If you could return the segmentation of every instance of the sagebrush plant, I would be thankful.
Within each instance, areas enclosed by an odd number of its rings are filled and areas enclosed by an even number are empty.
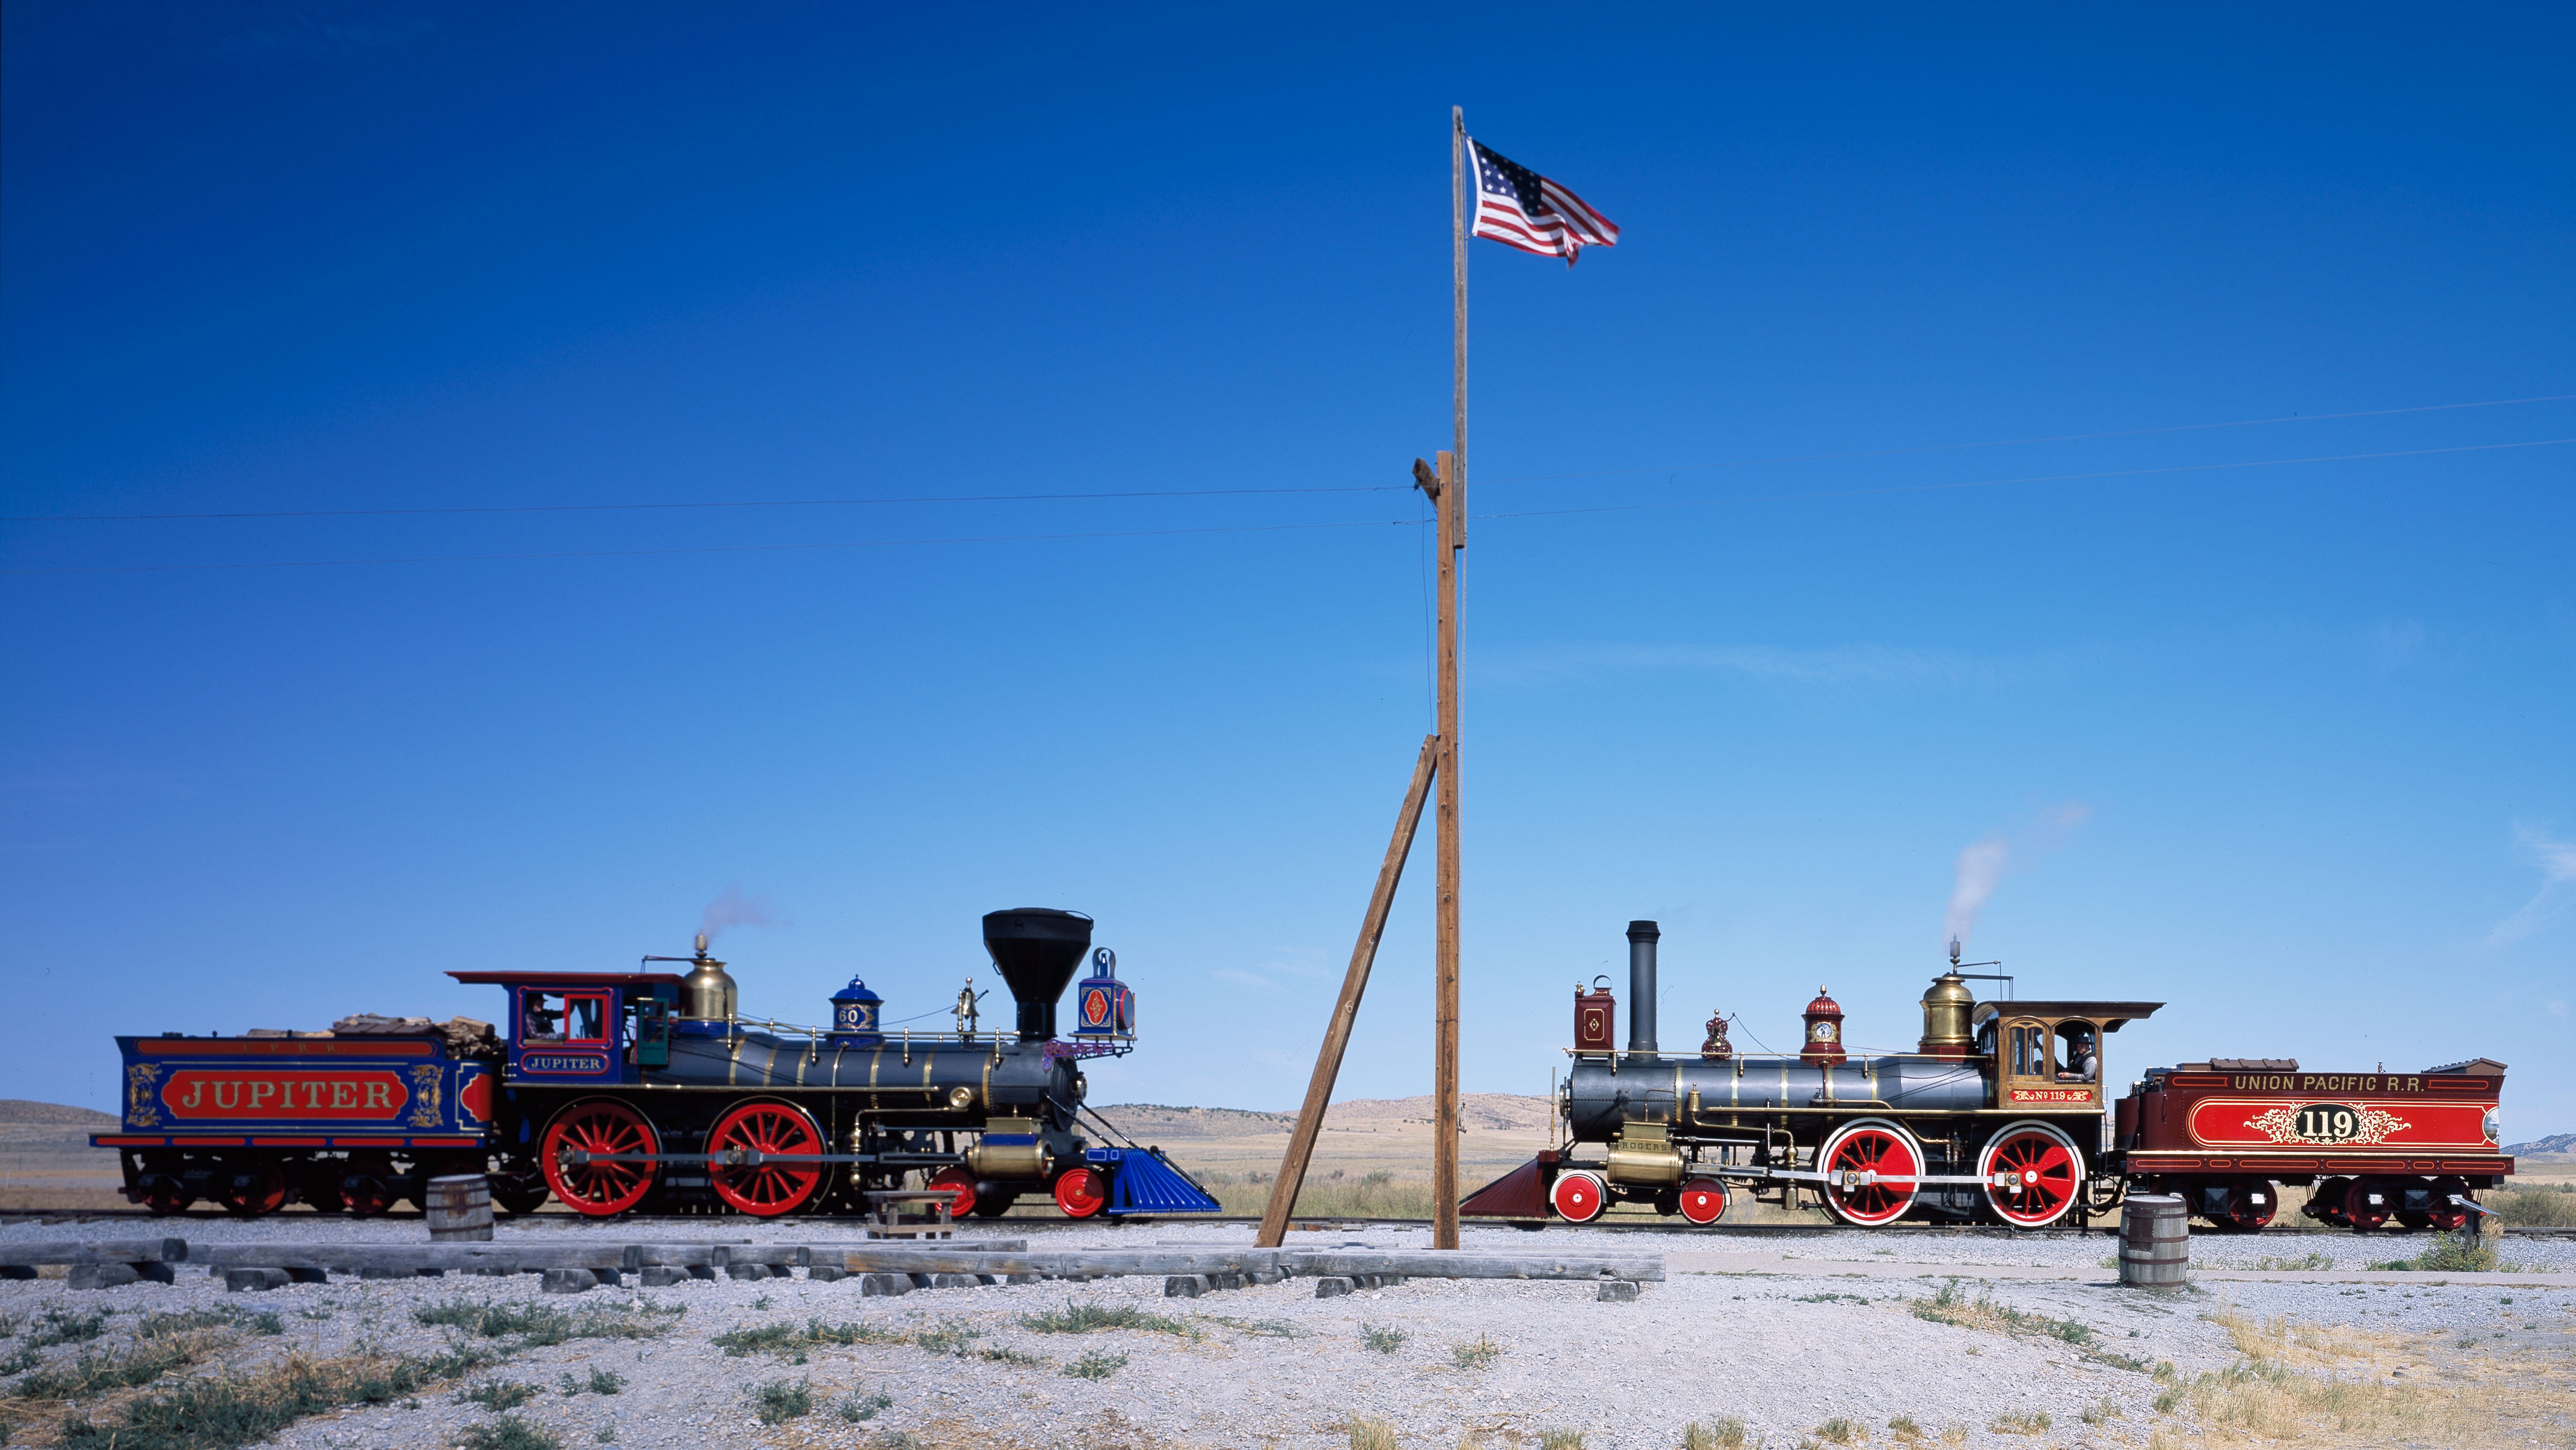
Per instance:
[[[1503,1347],[1491,1341],[1489,1336],[1481,1335],[1477,1340],[1452,1346],[1453,1361],[1458,1368],[1465,1369],[1481,1368],[1489,1364],[1503,1353]]]
[[[863,1394],[854,1391],[834,1404],[834,1411],[840,1418],[854,1423],[868,1421],[893,1404],[892,1397],[882,1393]]]
[[[460,1437],[458,1443],[465,1450],[562,1450],[560,1439],[548,1429],[510,1414],[469,1427]]]
[[[1382,1327],[1364,1323],[1360,1327],[1361,1342],[1367,1348],[1377,1352],[1390,1354],[1400,1350],[1410,1337],[1406,1331],[1391,1327]]]
[[[496,1379],[473,1385],[459,1392],[457,1397],[460,1401],[473,1403],[493,1412],[509,1411],[525,1405],[540,1393],[535,1385],[522,1382],[501,1381]]]
[[[1062,1371],[1065,1375],[1092,1380],[1104,1380],[1128,1363],[1127,1355],[1093,1352],[1066,1366]]]
[[[752,1392],[754,1411],[761,1423],[773,1426],[811,1414],[814,1406],[814,1396],[810,1381],[789,1381],[781,1379],[760,1383]]]

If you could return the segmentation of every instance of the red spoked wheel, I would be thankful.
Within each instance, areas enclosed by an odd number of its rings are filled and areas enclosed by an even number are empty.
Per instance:
[[[2357,1177],[2351,1184],[2344,1197],[2342,1220],[2355,1231],[2375,1231],[2385,1223],[2392,1211],[2391,1200],[2396,1196],[2384,1180]]]
[[[1728,1205],[1727,1191],[1720,1181],[1709,1178],[1695,1178],[1684,1184],[1679,1193],[1679,1209],[1683,1217],[1692,1224],[1703,1226],[1717,1223]]]
[[[1054,1181],[1051,1192],[1059,1209],[1072,1219],[1086,1219],[1100,1214],[1108,1202],[1108,1186],[1102,1174],[1088,1167],[1075,1167],[1061,1174]]]
[[[144,1178],[142,1186],[142,1201],[150,1213],[156,1217],[176,1215],[186,1210],[195,1200],[177,1175],[154,1175]]]
[[[627,1211],[640,1204],[655,1184],[659,1165],[651,1162],[572,1160],[572,1153],[607,1155],[655,1154],[661,1150],[654,1128],[635,1108],[614,1099],[591,1099],[573,1104],[556,1115],[541,1138],[540,1161],[549,1188],[565,1205],[587,1216],[606,1217]]]
[[[215,1177],[217,1197],[228,1212],[240,1217],[255,1217],[274,1212],[284,1206],[287,1193],[287,1180],[281,1168],[273,1162],[241,1162],[220,1167]]]
[[[710,1164],[712,1187],[722,1201],[744,1214],[765,1217],[787,1214],[808,1203],[823,1180],[825,1166],[818,1162],[790,1163],[755,1161],[732,1163],[721,1161],[721,1155],[818,1155],[824,1152],[822,1135],[805,1112],[780,1102],[755,1101],[738,1105],[719,1118],[707,1137],[707,1152],[720,1157]]]
[[[2012,1124],[1990,1139],[1980,1154],[1978,1169],[1991,1209],[2009,1226],[2038,1229],[2056,1221],[2075,1205],[2085,1177],[2084,1157],[2071,1138],[2053,1125],[2037,1121]]]
[[[1550,1205],[1559,1217],[1569,1222],[1582,1223],[1598,1218],[1607,1206],[1608,1196],[1605,1184],[1598,1175],[1588,1170],[1570,1170],[1559,1174],[1550,1190]]]
[[[2470,1198],[2470,1190],[2463,1179],[2449,1178],[2436,1181],[2433,1186],[2433,1204],[2426,1214],[2429,1226],[2442,1231],[2456,1231],[2464,1227],[2471,1216],[2470,1210],[2452,1202],[2453,1197]]]
[[[2227,1187],[2223,1216],[2216,1221],[2226,1230],[2240,1232],[2256,1232],[2268,1225],[2277,1211],[2278,1195],[2274,1185],[2266,1179],[2238,1180]]]
[[[1896,1222],[1913,1206],[1925,1160],[1920,1146],[1903,1126],[1886,1120],[1861,1119],[1837,1128],[1817,1155],[1818,1168],[1828,1176],[1824,1189],[1828,1210],[1847,1223],[1867,1228]]]
[[[951,1167],[931,1176],[924,1186],[928,1190],[944,1192],[951,1198],[948,1207],[951,1218],[964,1218],[973,1212],[978,1196],[978,1185],[974,1176],[961,1167]]]

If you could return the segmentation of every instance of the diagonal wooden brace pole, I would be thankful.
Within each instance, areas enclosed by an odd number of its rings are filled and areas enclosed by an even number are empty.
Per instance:
[[[1338,999],[1324,1037],[1310,1085],[1263,1216],[1257,1247],[1280,1248],[1313,1151],[1385,925],[1435,774],[1439,753],[1437,735],[1425,737]]]

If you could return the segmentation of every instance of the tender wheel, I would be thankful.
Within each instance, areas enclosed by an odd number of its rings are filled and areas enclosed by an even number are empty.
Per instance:
[[[2345,1223],[2356,1231],[2375,1231],[2385,1223],[2391,1212],[2391,1199],[2395,1196],[2384,1182],[2366,1178],[2354,1179],[2344,1197],[2342,1217]]]
[[[521,1164],[490,1175],[491,1200],[501,1209],[514,1215],[534,1213],[548,1201],[550,1192],[543,1174],[532,1165]]]
[[[1550,1205],[1561,1219],[1575,1223],[1589,1222],[1599,1217],[1606,1207],[1608,1195],[1602,1179],[1592,1171],[1579,1169],[1559,1173],[1550,1191]]]
[[[1683,1218],[1695,1225],[1706,1226],[1718,1222],[1728,1206],[1727,1190],[1719,1180],[1708,1178],[1696,1178],[1685,1183],[1680,1191],[1679,1208]]]
[[[978,1195],[976,1179],[962,1167],[951,1167],[934,1174],[924,1185],[925,1189],[944,1192],[949,1195],[949,1212],[952,1219],[966,1217],[974,1211]]]
[[[388,1212],[400,1195],[401,1180],[388,1157],[380,1154],[352,1154],[346,1161],[341,1180],[341,1196],[345,1210],[354,1217],[374,1217]]]
[[[2309,1198],[2303,1210],[2305,1215],[2336,1227],[2351,1227],[2344,1213],[2346,1200],[2357,1180],[2337,1178],[2319,1179],[2312,1185]]]
[[[241,1217],[256,1217],[277,1211],[286,1202],[287,1180],[281,1168],[272,1162],[243,1162],[218,1169],[215,1179],[218,1200],[228,1212]]]
[[[712,1156],[740,1152],[748,1154],[818,1155],[825,1152],[820,1132],[803,1111],[777,1102],[755,1102],[738,1105],[719,1119],[707,1137],[707,1150]],[[824,1178],[824,1165],[818,1163],[710,1163],[712,1186],[719,1198],[739,1212],[768,1218],[792,1212],[811,1199]]]
[[[1061,1174],[1053,1182],[1052,1195],[1059,1209],[1071,1219],[1086,1219],[1100,1214],[1108,1202],[1108,1188],[1102,1174],[1088,1167],[1075,1167]]]
[[[2240,1180],[2230,1185],[2226,1192],[2223,1215],[2217,1220],[2221,1227],[2231,1231],[2248,1232],[2259,1231],[2270,1223],[2277,1210],[2279,1194],[2269,1180]]]
[[[2449,1178],[2437,1180],[2433,1187],[2433,1206],[2425,1215],[2430,1227],[2444,1231],[2456,1231],[2466,1226],[2471,1215],[2469,1210],[2452,1202],[2453,1197],[2470,1198],[2470,1190],[2463,1179]]]
[[[541,1138],[540,1161],[548,1187],[565,1205],[587,1216],[606,1217],[637,1207],[655,1184],[659,1164],[647,1162],[570,1161],[572,1152],[621,1155],[659,1153],[659,1138],[648,1121],[633,1107],[614,1099],[592,1099],[573,1104],[556,1115]]]
[[[187,1189],[178,1174],[147,1174],[140,1179],[141,1201],[150,1213],[156,1217],[176,1215],[186,1210],[196,1199]]]
[[[1816,1158],[1820,1170],[1829,1176],[1823,1190],[1829,1210],[1846,1223],[1867,1228],[1897,1222],[1914,1205],[1925,1156],[1912,1135],[1900,1125],[1886,1120],[1864,1119],[1845,1124],[1830,1136]]]
[[[329,1160],[319,1160],[306,1164],[302,1172],[302,1201],[319,1212],[336,1213],[343,1210],[345,1202],[342,1186],[342,1169],[340,1163]]]
[[[1980,1153],[1978,1169],[1990,1207],[2006,1224],[2021,1228],[2039,1228],[2055,1222],[2075,1205],[2085,1178],[2084,1158],[2072,1139],[2055,1126],[2037,1121],[2011,1124],[1988,1142]]]

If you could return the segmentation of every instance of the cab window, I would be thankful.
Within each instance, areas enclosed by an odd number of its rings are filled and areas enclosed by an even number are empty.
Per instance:
[[[2099,1072],[2099,1043],[2094,1024],[2079,1020],[2062,1024],[2058,1029],[2059,1060],[2063,1065],[2056,1073],[2058,1080],[2068,1082],[2091,1082],[2097,1079]]]
[[[2007,1029],[2008,1069],[2013,1076],[2045,1076],[2052,1070],[2047,1029],[2037,1024],[2019,1023]]]
[[[606,1000],[602,994],[528,991],[523,996],[521,1040],[528,1043],[597,1045],[606,1042]]]

